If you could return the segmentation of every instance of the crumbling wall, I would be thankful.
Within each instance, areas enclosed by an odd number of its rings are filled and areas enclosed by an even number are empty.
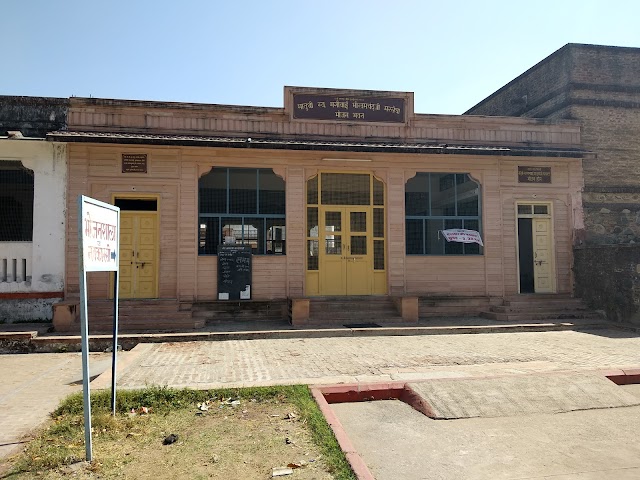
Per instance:
[[[0,96],[0,136],[8,136],[8,131],[20,131],[24,137],[44,138],[47,132],[66,129],[69,100],[62,98],[11,96]]]
[[[590,307],[604,311],[608,319],[614,321],[640,323],[640,244],[625,245],[582,246],[574,250],[575,291],[577,296],[581,297]]]

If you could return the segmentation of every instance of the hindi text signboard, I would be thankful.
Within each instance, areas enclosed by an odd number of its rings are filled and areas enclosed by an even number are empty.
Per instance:
[[[147,173],[147,154],[122,154],[122,173]]]
[[[476,243],[483,247],[483,243],[480,235],[478,231],[466,229],[449,229],[440,231],[448,242],[471,243]]]
[[[112,378],[111,401],[112,413],[115,417],[117,348],[118,310],[119,234],[120,208],[85,196],[81,194],[78,198],[78,227],[80,310],[83,390],[83,399],[86,461],[92,461],[91,410],[89,361],[87,291],[87,272],[114,272],[114,308]]]
[[[551,167],[520,166],[518,166],[518,183],[551,183]]]
[[[218,245],[218,300],[247,300],[251,299],[252,268],[252,251],[250,246],[240,245]]]
[[[82,222],[82,247],[84,266],[84,271],[118,271],[119,225],[119,208],[82,196],[81,214]]]
[[[405,98],[397,97],[352,96],[309,94],[293,94],[293,119],[331,120],[338,121],[363,122],[404,123],[406,113]]]

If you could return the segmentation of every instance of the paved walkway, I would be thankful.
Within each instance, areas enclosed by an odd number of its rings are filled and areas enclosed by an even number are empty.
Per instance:
[[[19,449],[32,430],[39,426],[48,419],[50,414],[67,395],[82,389],[82,364],[81,355],[77,353],[58,353],[60,354],[0,355],[0,459]],[[110,367],[110,354],[90,354],[90,375],[97,375]]]
[[[628,407],[570,412],[559,414],[545,414],[441,421],[429,419],[403,402],[383,401],[335,404],[331,407],[348,434],[351,441],[377,480],[460,480],[637,480],[640,476],[640,446],[637,440],[640,427],[640,407]]]
[[[118,385],[125,388],[136,388],[151,384],[175,387],[209,388],[300,383],[376,382],[396,380],[410,381],[438,377],[462,377],[572,370],[640,367],[640,336],[619,330],[594,330],[588,331],[531,332],[523,333],[460,335],[363,337],[343,338],[233,340],[221,342],[196,342],[141,344],[134,348],[130,364],[119,374]],[[109,385],[108,373],[99,378],[96,387]]]
[[[123,352],[119,358],[118,386],[125,388],[141,388],[151,384],[179,387],[208,388],[303,383],[308,384],[348,382],[416,381],[433,378],[478,377],[500,375],[640,367],[640,335],[619,330],[598,329],[589,331],[518,332],[463,335],[372,336],[307,338],[210,341],[140,344],[130,352]],[[56,354],[0,355],[0,458],[19,447],[25,435],[44,421],[65,395],[81,389],[81,356],[76,353]],[[110,354],[93,354],[91,358],[92,374],[104,371],[92,384],[92,389],[110,387]]]

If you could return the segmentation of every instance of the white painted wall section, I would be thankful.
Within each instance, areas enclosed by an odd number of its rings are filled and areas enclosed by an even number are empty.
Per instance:
[[[65,249],[66,193],[67,161],[66,144],[34,139],[12,139],[0,138],[0,161],[20,161],[22,165],[34,172],[34,192],[33,237],[32,242],[0,242],[0,293],[19,292],[62,292],[64,288]]]

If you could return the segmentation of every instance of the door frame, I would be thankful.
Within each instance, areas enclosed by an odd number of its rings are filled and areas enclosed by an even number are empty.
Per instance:
[[[155,257],[156,270],[155,274],[154,285],[156,296],[151,298],[160,298],[159,293],[160,251],[161,247],[160,242],[160,233],[161,227],[160,223],[161,219],[160,215],[161,199],[161,195],[149,193],[112,192],[111,197],[111,204],[115,205],[116,199],[139,200],[156,200],[156,208],[155,212],[149,211],[139,211],[149,214],[155,213],[157,219],[156,226],[157,224],[155,242],[157,246]],[[112,272],[109,277],[109,286],[110,298],[113,298],[114,282],[114,275]],[[132,298],[131,300],[143,300],[146,298]],[[124,211],[138,212],[138,210],[126,210]]]
[[[320,243],[319,258],[319,288],[323,295],[328,295],[325,274],[323,267],[327,268],[325,264],[328,258],[326,251],[326,212],[340,212],[342,227],[340,232],[343,247],[341,253],[340,265],[343,272],[344,292],[340,294],[332,294],[342,296],[365,295],[372,295],[374,290],[373,263],[374,247],[373,224],[373,205],[320,205],[318,209],[319,217],[319,239]],[[368,265],[366,281],[366,293],[360,294],[349,293],[350,279],[350,261],[355,261],[352,257],[365,256]],[[352,234],[359,236],[364,233],[366,240],[366,255],[353,255],[350,250],[351,238]],[[365,232],[351,232],[351,212],[364,212],[366,216],[366,223]],[[328,260],[338,260],[330,256]],[[349,245],[345,250],[344,245]]]
[[[318,212],[318,229],[325,219],[321,219],[324,210],[333,208],[350,210],[362,208],[368,212],[368,236],[367,247],[370,255],[369,290],[371,296],[388,295],[389,291],[389,249],[388,212],[388,182],[376,174],[373,170],[339,169],[327,169],[317,168],[310,176],[304,175],[303,199],[304,203],[304,224],[305,234],[303,238],[305,251],[304,268],[304,279],[303,283],[305,295],[312,296],[323,296],[328,294],[322,293],[322,274],[320,262],[318,264],[318,270],[308,270],[308,251],[310,241],[317,241],[319,250],[323,248],[320,230],[317,237],[309,236],[308,213],[310,208],[316,208]],[[355,174],[368,175],[370,179],[371,191],[371,202],[367,205],[326,205],[321,203],[322,193],[322,174]],[[375,236],[374,213],[375,209],[383,209],[384,236]],[[307,195],[308,181],[317,176],[318,187],[316,204],[309,204]],[[376,269],[375,245],[378,240],[383,240],[384,244],[384,269]],[[382,205],[374,205],[374,195],[375,181],[381,182],[383,189]],[[314,288],[308,287],[311,282]]]
[[[555,256],[556,258],[556,251],[555,236],[553,202],[552,200],[541,200],[537,201],[527,200],[516,200],[515,205],[515,231],[516,257],[516,268],[517,288],[518,294],[521,294],[520,275],[520,264],[519,260],[520,256],[519,228],[518,221],[519,218],[530,218],[533,220],[537,218],[545,218],[550,220],[550,229],[549,233],[550,243],[550,256],[549,260],[551,273],[550,275],[552,284],[551,287],[551,292],[543,292],[546,293],[557,293],[557,274]],[[548,214],[518,214],[518,205],[528,205],[532,206],[532,213],[534,205],[544,205],[548,207]],[[539,294],[537,291],[532,294]],[[535,252],[535,245],[533,245],[534,250]],[[532,235],[534,234],[532,227]]]

